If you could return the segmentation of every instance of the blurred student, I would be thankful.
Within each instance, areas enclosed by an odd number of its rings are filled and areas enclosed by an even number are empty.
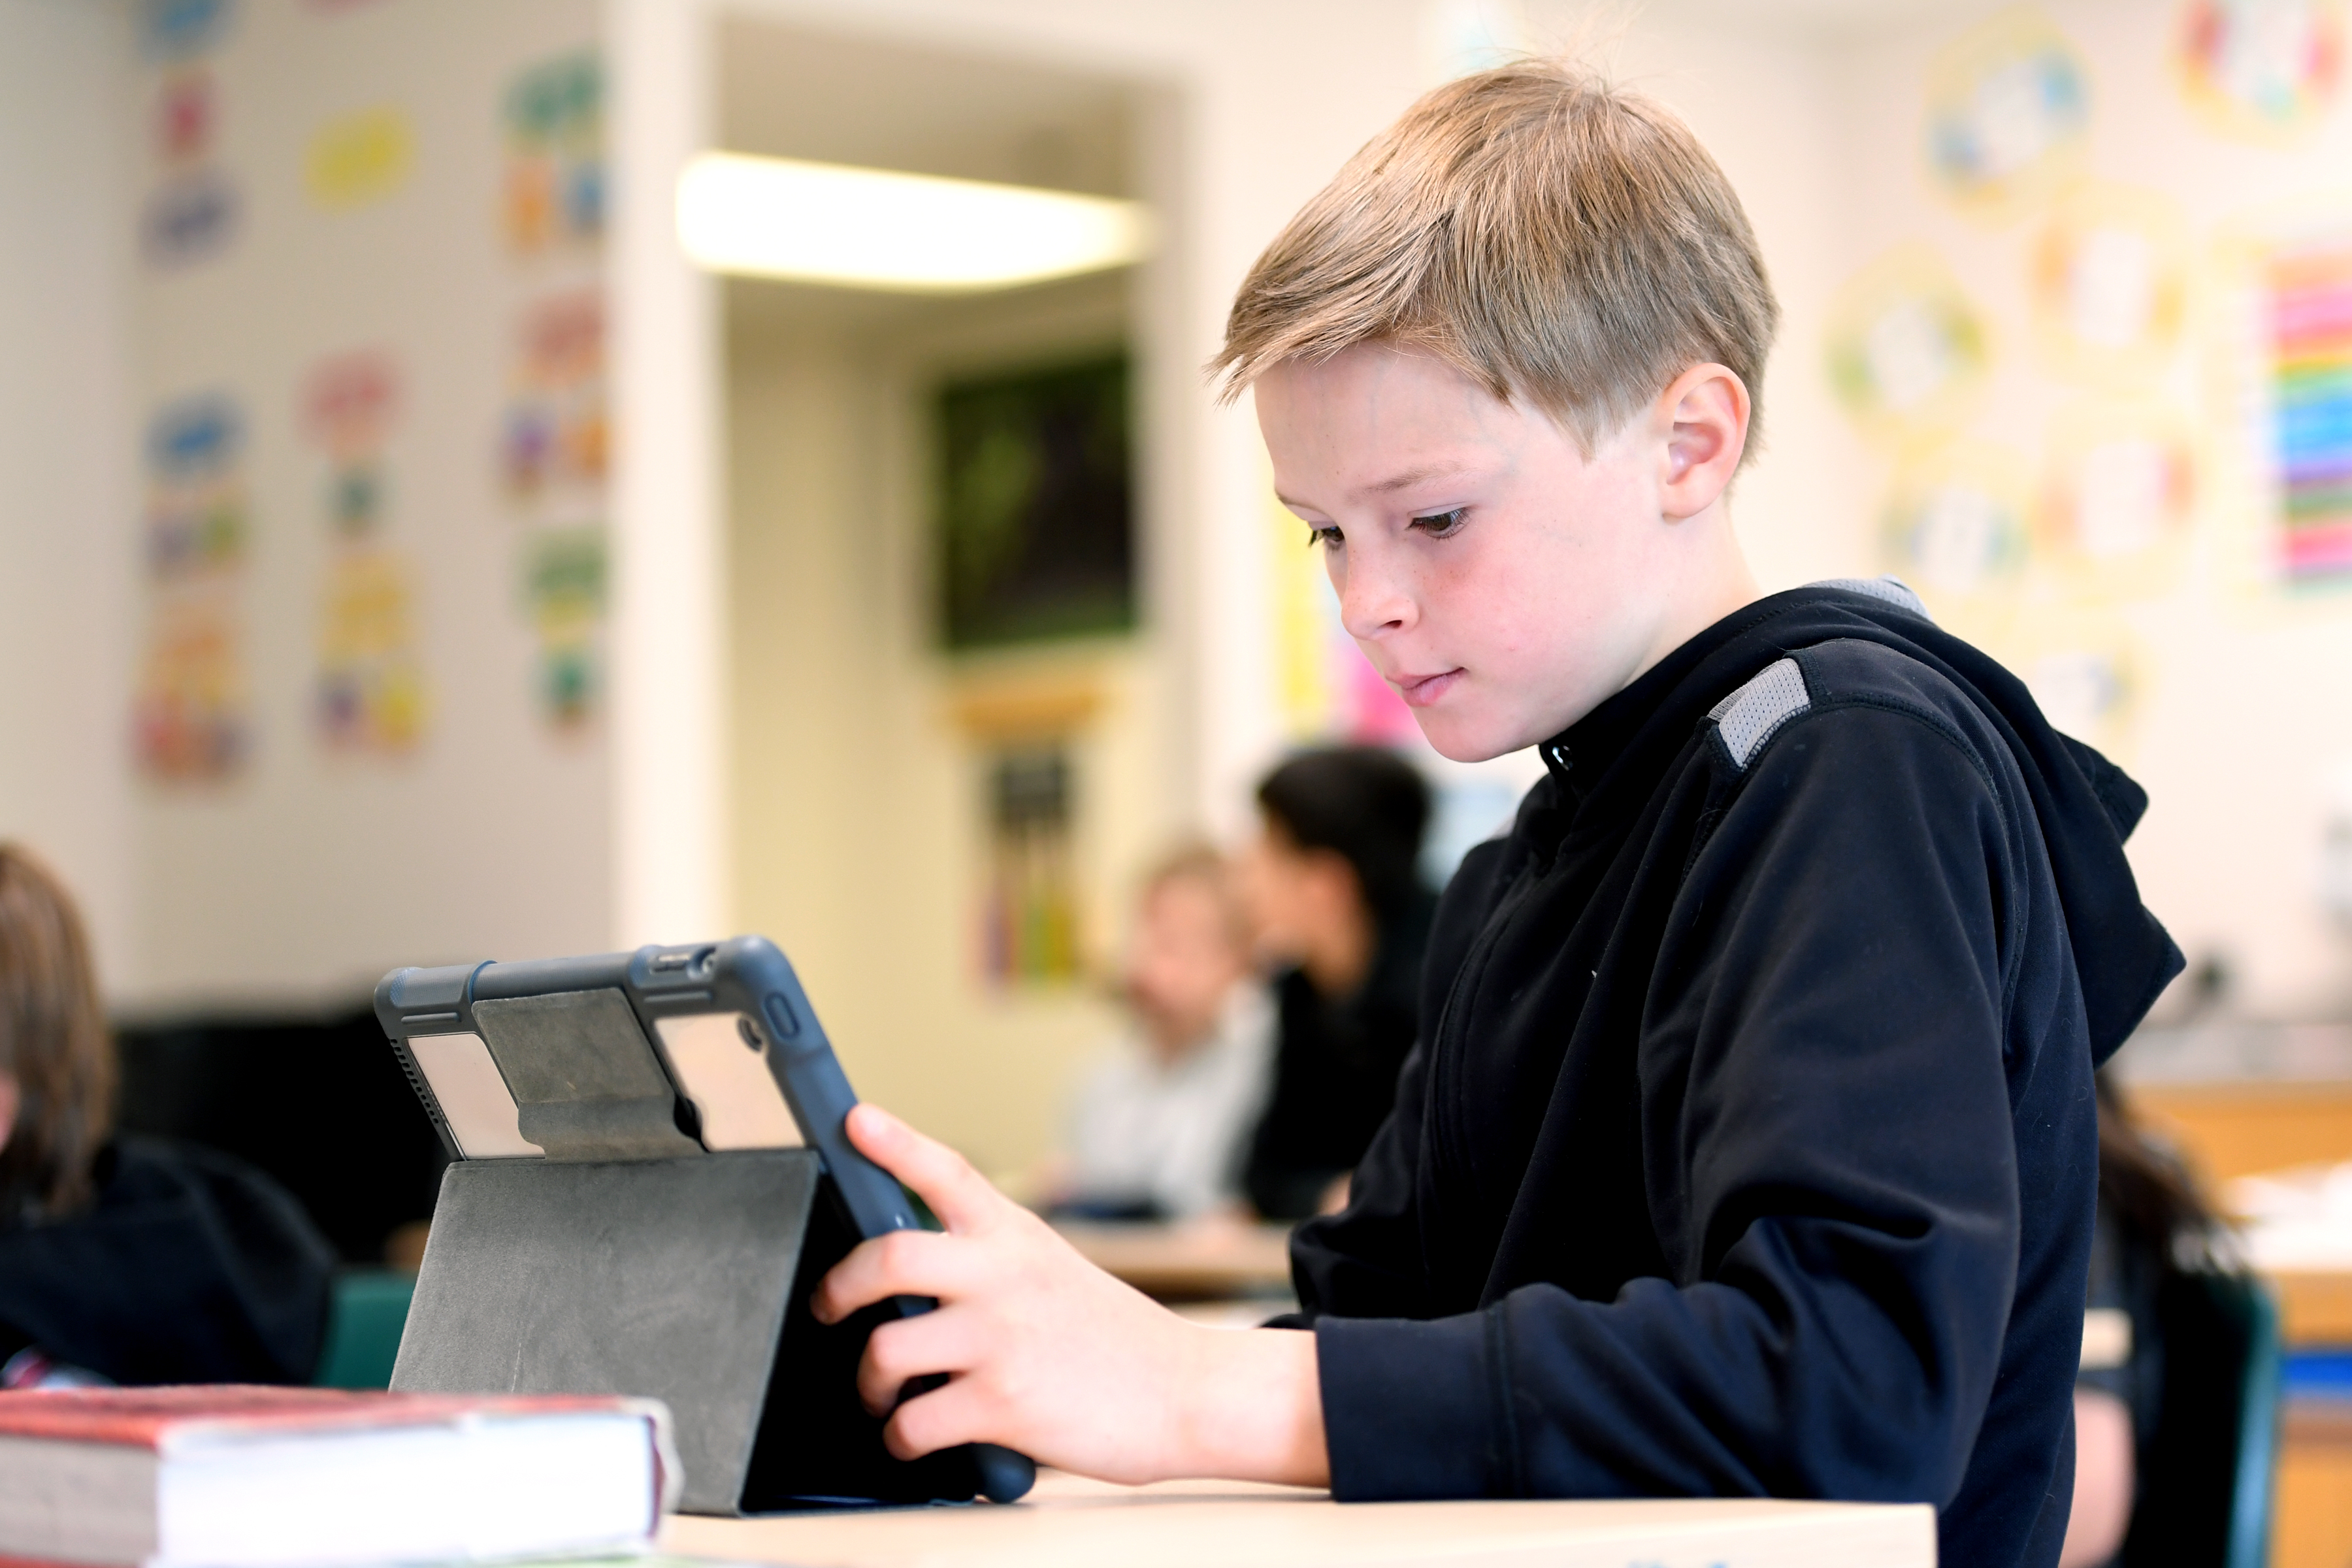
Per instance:
[[[1268,1219],[1297,1219],[1339,1206],[1347,1179],[1393,1105],[1399,1070],[1415,1038],[1421,973],[1436,900],[1419,877],[1418,859],[1431,806],[1429,789],[1416,768],[1393,752],[1370,746],[1307,751],[1279,766],[1259,786],[1262,832],[1244,861],[1245,885],[1262,953],[1282,966],[1275,984],[1279,1024],[1273,1093],[1252,1140],[1244,1184],[1251,1203]]]
[[[1265,1097],[1273,1028],[1270,1005],[1252,969],[1249,932],[1223,862],[1214,851],[1202,847],[1178,853],[1157,868],[1144,885],[1123,980],[1133,1025],[1085,1079],[1076,1100],[1070,1132],[1070,1161],[1056,1211],[1078,1218],[1181,1220],[1234,1203],[1243,1150]]]
[[[320,1351],[334,1253],[295,1201],[257,1172],[212,1151],[110,1135],[117,1068],[82,924],[58,879],[22,847],[0,842],[0,1387],[26,1387],[76,1383],[307,1382]]]
[[[2128,1339],[2105,1366],[2085,1365],[2078,1373],[2074,1396],[2076,1458],[2072,1509],[2059,1568],[2095,1568],[2119,1559],[2137,1501],[2138,1460],[2155,1436],[2162,1406],[2165,1345],[2158,1302],[2164,1279],[2210,1241],[2218,1224],[2182,1167],[2139,1130],[2110,1067],[2095,1074],[2099,1129],[2097,1193],[2086,1308],[2120,1313],[2129,1325]]]

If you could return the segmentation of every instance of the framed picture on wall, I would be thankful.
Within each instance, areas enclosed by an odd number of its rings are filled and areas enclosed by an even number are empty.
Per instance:
[[[950,649],[969,649],[1044,639],[1124,632],[1134,627],[1136,613],[1128,359],[1121,354],[949,383],[939,393],[936,412],[940,467],[936,543],[942,640]]]

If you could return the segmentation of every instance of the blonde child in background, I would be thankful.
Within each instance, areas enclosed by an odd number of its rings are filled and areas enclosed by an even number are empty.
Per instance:
[[[1273,1009],[1251,966],[1251,934],[1223,862],[1213,849],[1194,847],[1164,859],[1145,881],[1121,982],[1132,1022],[1085,1076],[1073,1104],[1066,1166],[1058,1183],[1057,1213],[1104,1219],[1185,1219],[1234,1205],[1245,1147],[1266,1099],[1272,1059]]]

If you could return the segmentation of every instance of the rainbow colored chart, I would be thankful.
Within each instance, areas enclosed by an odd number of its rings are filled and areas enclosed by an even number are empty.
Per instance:
[[[2289,583],[2308,583],[2352,575],[2352,238],[2276,251],[2269,263],[2269,333],[2272,350],[2274,449],[2281,501],[2277,563]]]

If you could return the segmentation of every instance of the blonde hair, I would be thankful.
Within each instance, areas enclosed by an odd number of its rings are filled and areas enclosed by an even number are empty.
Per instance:
[[[16,1118],[0,1152],[0,1226],[24,1217],[55,1217],[87,1204],[92,1196],[92,1163],[111,1131],[116,1057],[100,1004],[88,942],[72,900],[57,876],[21,846],[0,841],[0,1071],[15,1079],[19,1096]]]
[[[1212,363],[1227,401],[1278,363],[1324,360],[1360,342],[1383,342],[1436,355],[1505,401],[1522,396],[1566,426],[1587,453],[1693,364],[1718,362],[1741,377],[1752,399],[1748,454],[1758,450],[1762,372],[1780,315],[1752,231],[1731,184],[1686,126],[1664,107],[1566,60],[1528,60],[1462,78],[1427,94],[1353,157],[1259,257],[1232,306],[1224,348]]]

